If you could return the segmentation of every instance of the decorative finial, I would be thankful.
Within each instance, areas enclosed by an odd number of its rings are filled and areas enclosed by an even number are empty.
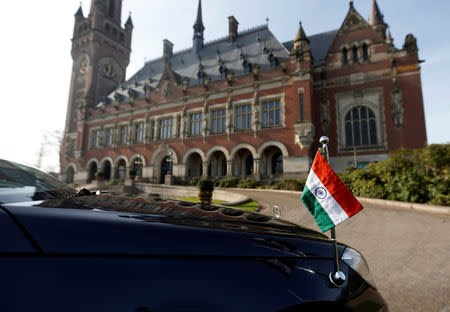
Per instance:
[[[269,17],[267,15],[266,20],[266,24],[269,24]]]
[[[350,8],[353,8],[353,1],[350,1],[349,4]]]

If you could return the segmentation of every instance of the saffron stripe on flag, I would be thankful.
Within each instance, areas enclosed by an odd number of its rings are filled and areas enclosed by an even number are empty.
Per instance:
[[[319,178],[312,169],[306,182],[306,185],[310,191],[316,198],[318,202],[328,215],[334,224],[337,225],[349,218],[346,212],[336,200]],[[316,195],[317,191],[316,190],[321,188],[325,191],[325,195],[322,199]]]
[[[324,185],[324,186],[346,213],[349,218],[364,208],[362,206],[347,187],[339,178],[319,152],[317,152],[314,163],[313,164],[311,170],[314,171],[318,178]]]

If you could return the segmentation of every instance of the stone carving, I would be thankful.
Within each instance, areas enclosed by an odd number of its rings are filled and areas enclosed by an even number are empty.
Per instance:
[[[202,134],[204,138],[205,143],[206,142],[206,138],[208,133],[208,102],[209,101],[205,100],[205,104],[202,110],[203,117],[202,124]]]
[[[228,135],[228,139],[231,140],[232,126],[232,104],[231,97],[228,97],[228,99],[226,105],[226,131]]]
[[[252,101],[252,109],[253,113],[252,120],[252,129],[254,130],[254,134],[256,138],[258,136],[259,124],[259,105],[258,92],[255,92]]]
[[[310,148],[313,142],[315,133],[315,129],[314,126],[311,121],[301,121],[303,122],[298,122],[294,123],[295,139],[295,143],[299,145],[302,150],[306,150]]]
[[[228,85],[231,85],[232,83],[232,81],[234,77],[234,71],[230,70],[226,73],[226,78]]]
[[[184,105],[181,118],[181,127],[180,125],[181,131],[181,137],[183,141],[183,143],[185,142],[186,132],[186,118],[187,114],[186,109],[186,105]]]
[[[397,128],[401,128],[403,123],[403,116],[404,110],[403,106],[402,93],[399,86],[398,82],[394,79],[392,89],[391,95],[392,101],[392,116],[394,123],[395,124]]]
[[[413,34],[407,34],[406,38],[405,36],[405,41],[403,47],[408,53],[414,53],[418,51],[416,38],[415,38]]]
[[[320,107],[321,117],[322,127],[325,135],[328,135],[330,118],[330,114],[329,103],[327,95],[325,91],[324,90],[321,94]]]

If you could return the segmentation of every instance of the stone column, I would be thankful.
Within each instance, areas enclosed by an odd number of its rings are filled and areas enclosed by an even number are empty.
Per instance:
[[[254,178],[257,180],[260,180],[260,159],[254,159],[253,162],[254,167],[253,170],[254,174]]]
[[[227,160],[227,166],[226,175],[227,177],[231,177],[232,175],[232,162],[231,160]]]
[[[203,171],[202,176],[203,178],[207,178],[208,176],[208,162],[202,162]]]

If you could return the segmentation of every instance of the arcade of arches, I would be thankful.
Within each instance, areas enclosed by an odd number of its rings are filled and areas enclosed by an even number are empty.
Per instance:
[[[146,167],[144,156],[133,156],[130,161],[124,156],[120,156],[114,161],[110,158],[99,161],[93,158],[88,162],[86,182],[90,182],[96,179],[96,172],[103,172],[105,181],[114,180],[124,181],[127,177],[130,169],[135,169],[137,177],[146,178],[151,182],[156,183],[163,183],[165,175],[171,172],[176,176],[187,179],[198,177],[228,177],[232,176],[241,177],[252,177],[258,179],[265,179],[282,178],[284,170],[284,158],[287,157],[287,150],[280,142],[279,144],[266,146],[257,151],[256,149],[249,145],[244,145],[234,149],[230,152],[225,148],[221,147],[213,149],[210,152],[206,153],[198,149],[193,149],[187,152],[182,162],[178,162],[177,157],[173,157],[168,151],[160,152],[159,156],[151,160],[148,158],[149,163]],[[65,181],[70,183],[74,181],[75,170],[74,166],[68,166],[65,172]]]

